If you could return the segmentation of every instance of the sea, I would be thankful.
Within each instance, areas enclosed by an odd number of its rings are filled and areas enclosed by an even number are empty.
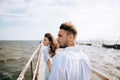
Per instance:
[[[5,41],[1,40],[0,43],[0,80],[16,80],[19,75],[21,71],[25,66],[25,65],[29,59],[30,57],[33,53],[40,43],[40,41],[35,41],[37,40],[32,41],[28,41],[24,40],[26,41],[16,40],[18,41],[13,40],[9,41]],[[87,55],[90,60],[91,66],[101,72],[110,77],[111,80],[120,80],[120,49],[105,48],[100,46],[92,45],[94,46],[90,45],[80,45],[81,49],[83,49],[83,52]],[[97,78],[91,78],[91,80],[102,80],[100,79],[96,77]]]

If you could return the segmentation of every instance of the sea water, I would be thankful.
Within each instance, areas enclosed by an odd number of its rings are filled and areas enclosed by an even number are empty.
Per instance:
[[[0,80],[16,80],[21,71],[24,67],[27,62],[34,51],[38,46],[39,45],[39,41],[0,41]],[[90,60],[92,67],[96,69],[105,74],[111,78],[111,80],[120,80],[120,50],[104,48],[99,46],[94,46],[80,45],[84,52],[88,57]],[[94,76],[92,76],[91,80],[99,80],[101,79],[96,79],[98,78]]]
[[[120,80],[120,49],[105,48],[98,46],[84,46],[84,45],[80,47],[83,49],[85,54],[87,54],[87,55],[90,60],[92,67],[103,73],[111,79],[109,80]],[[102,80],[100,79],[93,79],[92,77],[92,80]]]
[[[16,80],[19,74],[24,67],[27,62],[34,51],[38,46],[39,45],[39,41],[0,41],[0,80]]]

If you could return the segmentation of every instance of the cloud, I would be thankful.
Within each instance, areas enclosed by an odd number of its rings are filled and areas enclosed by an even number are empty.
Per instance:
[[[6,22],[11,21],[15,21],[21,18],[23,18],[24,21],[26,19],[23,17],[27,17],[26,13],[25,15],[25,10],[24,9],[25,5],[24,1],[20,0],[15,1],[17,0],[9,0],[11,1],[7,0],[2,0],[0,3],[1,7],[0,8],[0,16],[2,16],[2,19],[0,20],[4,21],[8,21]],[[21,11],[21,12],[20,13],[20,11]]]
[[[14,0],[4,0],[0,1],[1,8],[0,6],[1,13],[0,14],[9,13],[11,10],[20,9],[25,7],[26,6],[24,2],[22,1],[24,0],[16,0],[18,1]],[[2,12],[3,12],[4,13],[2,13]]]
[[[51,1],[47,0],[42,1],[36,0],[16,0],[18,1],[14,0],[9,0],[11,1],[7,0],[4,0],[0,2],[1,7],[0,8],[0,16],[2,16],[2,21],[8,21],[6,22],[11,21],[9,22],[16,21],[21,21],[19,22],[24,21],[26,21],[33,25],[37,23],[37,24],[46,20],[46,17],[50,16],[48,15],[49,11],[49,9],[51,8],[47,7],[49,2]]]
[[[50,5],[56,6],[60,6],[63,7],[61,6],[65,7],[69,7],[78,6],[78,4],[79,0],[57,0],[59,1],[54,0],[51,4],[50,2]]]
[[[113,1],[113,0],[106,1],[102,0],[103,1],[95,0],[56,0],[42,0],[44,1],[36,0],[0,0],[0,27],[2,32],[0,32],[0,33],[3,39],[3,34],[1,33],[6,33],[7,35],[8,36],[10,32],[14,35],[18,32],[20,33],[22,30],[22,35],[25,34],[24,36],[26,36],[32,33],[31,39],[33,37],[37,40],[39,35],[40,37],[40,34],[44,34],[46,32],[50,32],[56,35],[57,35],[57,31],[61,23],[67,21],[71,21],[76,25],[79,32],[81,32],[78,34],[84,38],[97,36],[95,35],[100,34],[98,35],[102,34],[101,32],[103,32],[105,34],[118,34],[120,31],[119,32],[120,20],[120,1],[116,0]],[[26,29],[28,31],[23,31]],[[111,29],[109,30],[107,32],[107,29]],[[17,35],[21,36],[18,34],[16,34],[17,37]],[[26,37],[22,37],[20,38],[24,38]],[[55,30],[55,32],[52,31]],[[97,32],[99,31],[100,29],[100,32]],[[36,37],[36,38],[34,37],[35,35]],[[80,36],[79,40],[81,38]],[[2,28],[5,27],[4,29]],[[30,35],[29,38],[30,40]],[[114,25],[114,29],[113,27]]]

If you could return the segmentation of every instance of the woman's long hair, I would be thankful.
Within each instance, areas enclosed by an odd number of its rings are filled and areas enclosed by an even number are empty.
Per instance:
[[[58,45],[56,40],[54,38],[50,33],[47,33],[43,36],[49,39],[48,40],[50,41],[50,46],[49,53],[52,58],[56,53],[57,48],[58,50]]]

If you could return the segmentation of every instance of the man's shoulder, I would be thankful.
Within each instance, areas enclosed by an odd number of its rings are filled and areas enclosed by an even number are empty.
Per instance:
[[[75,49],[75,51],[71,49],[61,49],[63,50],[59,50],[58,53],[53,57],[56,59],[66,59],[70,57],[71,56],[73,56],[77,54],[82,55],[80,54],[81,52],[80,48],[79,51],[76,51]]]
[[[55,62],[60,63],[65,62],[67,58],[67,56],[65,52],[64,51],[61,51],[57,52],[55,56],[54,56],[52,60]]]
[[[57,53],[53,58],[57,59],[65,57],[65,55],[63,51],[58,51]]]

